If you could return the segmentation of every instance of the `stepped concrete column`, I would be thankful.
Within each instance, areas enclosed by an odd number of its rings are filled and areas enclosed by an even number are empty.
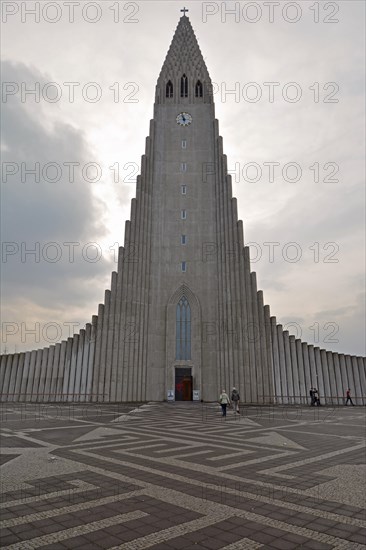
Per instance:
[[[1,393],[3,393],[4,387],[4,381],[8,356],[7,354],[3,354],[1,357],[0,372],[0,389]]]
[[[267,347],[266,332],[264,312],[264,300],[262,291],[258,291],[257,295],[258,309],[259,328],[261,353],[262,377],[263,383],[263,403],[270,402],[269,388],[270,390],[269,375],[269,368],[267,354]]]
[[[300,404],[306,404],[307,388],[305,381],[305,372],[304,363],[301,340],[297,338],[295,341],[296,354],[298,369],[299,394],[299,400]]]
[[[83,347],[81,363],[82,367],[81,367],[80,390],[80,401],[84,402],[86,398],[86,389],[87,381],[89,373],[88,366],[88,361],[90,348],[91,328],[91,324],[87,322],[85,330]]]
[[[104,402],[106,397],[105,390],[105,380],[106,370],[107,352],[108,330],[109,320],[110,306],[111,290],[105,290],[104,309],[103,324],[101,338],[101,349],[99,369],[98,399],[98,402]]]
[[[284,349],[285,355],[285,363],[287,382],[287,388],[288,404],[294,404],[294,395],[293,378],[291,358],[290,349],[289,337],[289,333],[287,330],[283,332]]]
[[[20,388],[19,401],[22,402],[26,401],[26,396],[28,383],[30,366],[32,352],[29,351],[25,353],[23,372]]]
[[[68,394],[67,401],[72,402],[75,398],[75,382],[76,372],[77,358],[79,343],[79,335],[74,333],[71,352],[70,371],[68,390],[67,392]]]
[[[360,405],[366,405],[366,367],[365,362],[362,357],[357,357],[357,361],[359,370],[359,374],[360,380],[362,397]]]
[[[343,402],[343,387],[340,368],[339,354],[337,353],[333,353],[333,361],[335,377],[336,391],[337,398],[335,402],[336,402],[337,405],[341,405]]]
[[[320,349],[320,354],[322,369],[323,376],[324,390],[324,396],[326,403],[332,403],[331,395],[332,395],[330,384],[329,374],[329,370],[326,352],[324,349]]]
[[[112,370],[113,352],[115,336],[115,325],[116,309],[117,287],[117,273],[113,271],[111,277],[111,289],[108,324],[107,339],[106,357],[105,380],[104,392],[105,394],[103,402],[109,402],[111,399],[111,378]]]
[[[311,381],[311,386],[313,387],[317,387],[318,386],[318,382],[317,367],[315,357],[315,350],[313,345],[308,345],[308,350],[310,367]]]
[[[64,374],[63,378],[62,401],[68,401],[69,386],[70,374],[70,368],[72,352],[73,342],[73,338],[69,337],[66,342],[66,350]]]
[[[53,364],[54,362],[54,358],[55,346],[53,345],[48,348],[48,358],[46,367],[45,378],[45,382],[43,400],[45,402],[50,402],[52,401],[50,393],[51,393],[51,388],[52,378],[54,374]]]
[[[256,273],[251,271],[250,277],[251,283],[252,315],[254,331],[255,345],[256,385],[255,389],[257,398],[257,402],[262,403],[263,401],[263,377],[261,359],[261,340],[259,320],[258,313],[257,290]]]
[[[57,387],[59,372],[59,365],[61,369],[60,362],[61,343],[56,343],[54,351],[54,356],[52,370],[52,376],[50,388],[50,401],[53,402],[59,401],[59,397],[57,394]]]
[[[279,324],[277,327],[278,345],[280,366],[281,388],[281,404],[288,404],[289,402],[288,396],[287,381],[286,361],[285,356],[284,334],[282,325]]]
[[[60,355],[58,373],[57,377],[56,392],[56,399],[59,403],[63,401],[63,394],[64,380],[66,364],[67,343],[66,339],[61,342]]]
[[[46,382],[47,369],[49,350],[49,348],[43,348],[42,351],[41,364],[41,368],[39,380],[38,393],[37,391],[38,396],[37,400],[40,402],[44,402],[44,390]]]
[[[355,356],[351,356],[351,360],[353,371],[353,375],[355,387],[354,388],[353,394],[355,399],[354,400],[355,404],[359,405],[363,405],[362,392],[361,382],[360,378],[357,357]]]
[[[309,395],[310,389],[312,386],[312,377],[310,364],[309,351],[309,345],[305,342],[301,344],[302,351],[302,355],[304,366],[305,389],[305,397],[306,395],[305,403],[307,404],[309,401]]]
[[[6,402],[8,399],[8,394],[9,386],[12,375],[12,373],[16,372],[18,360],[18,354],[9,354],[5,356],[6,358],[6,367],[4,379],[3,384],[1,400]]]
[[[7,357],[5,374],[3,383],[2,396],[1,401],[8,401],[8,397],[10,381],[14,371],[16,372],[18,364],[18,353],[13,354],[5,355],[6,359]]]
[[[256,354],[255,341],[257,337],[255,325],[252,312],[251,290],[250,269],[250,254],[249,247],[244,247],[244,262],[245,270],[244,270],[246,306],[247,312],[247,321],[245,329],[245,333],[248,340],[249,354],[250,380],[250,402],[257,403],[257,384],[256,367],[257,369]]]
[[[326,352],[326,356],[328,365],[329,378],[331,397],[331,403],[333,404],[337,404],[338,399],[337,398],[337,386],[336,377],[335,366],[333,360],[333,353],[331,352]]]
[[[292,375],[293,379],[294,403],[301,403],[300,389],[299,376],[299,367],[297,359],[296,347],[296,343],[295,336],[291,335],[289,337],[289,341],[291,361],[291,365]]]
[[[21,353],[20,355],[19,362],[16,379],[15,385],[13,389],[14,397],[13,401],[17,401],[17,403],[20,399],[21,384],[23,379],[23,375],[25,362],[25,358],[26,354],[25,353]]]
[[[314,350],[315,361],[316,369],[316,374],[317,378],[316,389],[317,387],[319,393],[319,397],[324,404],[324,399],[326,391],[325,392],[323,373],[323,365],[322,365],[320,349],[319,347],[315,347]]]
[[[99,379],[101,375],[101,371],[100,367],[101,361],[102,336],[104,319],[104,304],[99,304],[98,309],[98,318],[96,338],[95,347],[94,372],[93,376],[92,399],[93,402],[97,402],[99,393]]]
[[[251,402],[250,373],[250,359],[248,333],[247,329],[248,327],[248,315],[245,291],[245,274],[244,245],[244,238],[243,225],[242,221],[237,221],[238,247],[238,260],[237,264],[240,290],[241,314],[240,318],[241,322],[242,346],[243,350],[243,369],[242,382],[243,386],[240,390],[241,394],[244,398],[243,401],[247,403]]]
[[[84,367],[83,362],[84,349],[85,343],[85,329],[80,329],[78,337],[78,343],[76,355],[75,379],[74,392],[74,401],[78,402],[80,401],[81,381],[82,375],[82,371]]]
[[[342,396],[344,401],[345,399],[346,391],[349,386],[348,376],[347,371],[346,363],[344,354],[339,354],[340,370],[342,382]]]
[[[351,356],[349,355],[345,355],[346,370],[347,374],[348,384],[346,388],[344,389],[350,388],[351,390],[351,394],[355,395],[355,386],[356,386],[354,378],[352,363]]]
[[[121,337],[121,325],[123,321],[122,314],[122,291],[124,284],[125,277],[124,272],[125,272],[124,265],[124,247],[119,247],[118,257],[117,280],[116,310],[115,315],[115,330],[112,359],[111,380],[111,401],[114,402],[121,400],[121,392],[120,388],[122,380],[121,375],[121,358],[120,349],[122,340]],[[136,182],[140,182],[140,176],[139,175]],[[123,357],[122,359],[122,366],[123,364]]]
[[[274,384],[275,404],[282,403],[281,375],[280,361],[277,331],[277,324],[276,317],[272,316],[270,319],[271,323],[272,340],[273,360]]]
[[[34,371],[33,376],[33,381],[31,393],[31,401],[33,402],[37,402],[38,400],[38,391],[39,387],[41,370],[42,360],[43,349],[38,349],[36,352],[36,358]]]
[[[266,380],[266,384],[268,384],[266,391],[267,395],[269,396],[268,403],[274,403],[274,374],[273,355],[272,351],[273,347],[272,339],[271,320],[270,309],[269,305],[264,305],[264,316],[265,338],[266,347],[267,365]]]
[[[92,400],[92,393],[94,378],[96,375],[94,368],[95,364],[95,350],[97,334],[98,317],[93,315],[92,320],[90,338],[89,350],[88,359],[88,373],[86,383],[86,393],[85,397],[86,401],[91,402]]]

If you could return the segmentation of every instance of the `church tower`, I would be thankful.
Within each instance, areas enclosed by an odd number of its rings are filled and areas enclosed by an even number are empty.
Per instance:
[[[270,340],[266,338],[264,320],[265,312],[256,291],[255,276],[250,277],[248,255],[244,253],[241,223],[237,222],[236,203],[231,194],[231,180],[228,176],[215,114],[210,77],[188,17],[182,15],[157,82],[153,118],[142,162],[142,174],[138,177],[136,199],[132,202],[131,220],[126,225],[125,248],[121,250],[118,274],[113,276],[111,293],[106,295],[103,323],[107,323],[109,335],[104,344],[107,356],[103,381],[103,360],[100,361],[98,390],[94,379],[94,394],[111,393],[111,400],[164,400],[169,390],[174,390],[176,399],[192,398],[193,392],[204,400],[215,400],[221,387],[236,385],[251,402],[273,394],[270,373]],[[104,357],[103,341],[104,328],[97,342],[96,357]],[[256,366],[255,327],[258,333],[258,365]],[[250,351],[248,337],[243,339],[243,330],[252,334]]]
[[[273,393],[270,375],[269,352],[270,340],[266,341],[263,306],[257,299],[255,277],[250,278],[248,259],[244,257],[242,226],[237,222],[236,201],[232,197],[230,176],[228,176],[214,109],[211,81],[189,19],[184,15],[180,20],[157,83],[154,114],[150,137],[153,141],[152,154],[152,205],[149,333],[147,368],[147,395],[149,399],[162,399],[167,390],[174,389],[176,398],[181,398],[186,378],[192,377],[192,390],[196,390],[203,400],[215,400],[222,387],[237,386],[250,401]],[[252,341],[252,364],[250,369],[250,355],[248,338],[243,339],[243,330],[252,332],[257,318],[257,324],[262,315],[262,342],[258,343],[258,364],[255,368],[255,347]],[[255,394],[251,395],[250,373],[255,381],[253,387]],[[244,276],[247,263],[247,282]],[[256,298],[252,305],[252,295]]]
[[[141,165],[141,175],[137,177],[136,198],[132,199],[130,220],[126,222],[124,247],[119,250],[118,271],[112,273],[111,287],[92,322],[68,340],[41,350],[1,356],[0,385],[4,401],[68,401],[123,402],[162,401],[167,399],[216,401],[222,388],[238,388],[243,403],[306,403],[309,387],[316,385],[325,403],[341,404],[344,388],[353,387],[357,405],[366,403],[365,359],[326,351],[300,341],[283,329],[264,304],[262,291],[257,290],[256,274],[250,270],[249,249],[244,247],[243,224],[238,220],[236,199],[232,195],[232,187],[214,108],[211,80],[188,17],[184,9],[157,82],[153,117]]]
[[[236,200],[232,198],[231,178],[228,174],[214,109],[211,81],[189,19],[184,15],[180,20],[157,83],[153,127],[154,142],[152,188],[151,274],[150,283],[151,300],[147,389],[153,390],[152,399],[161,399],[167,389],[175,389],[176,399],[182,389],[181,376],[192,376],[193,391],[197,389],[203,400],[215,400],[221,388],[236,386],[248,401],[264,400],[273,394],[271,371],[269,311],[263,308],[262,295],[257,293],[255,275],[250,276],[248,251],[244,251],[242,223],[237,220]]]
[[[117,299],[110,297],[110,310],[107,322],[111,323],[111,334],[117,354],[111,369],[117,376],[117,388],[122,389],[122,400],[146,399],[161,400],[166,398],[168,390],[174,390],[176,399],[191,398],[193,392],[203,400],[215,400],[221,387],[237,386],[249,401],[263,400],[273,394],[271,371],[269,311],[263,309],[262,294],[257,294],[255,276],[249,273],[249,255],[244,251],[242,227],[237,219],[236,200],[232,198],[231,185],[214,110],[211,81],[189,19],[184,15],[180,20],[157,82],[153,119],[142,165],[143,169],[137,185],[137,196],[132,206],[131,221],[127,224],[125,249],[121,254],[121,268],[115,282]],[[119,334],[115,331],[116,309],[121,302],[122,308]],[[133,341],[128,341],[123,331],[126,326],[134,328]],[[128,249],[134,252],[133,258],[124,261]]]

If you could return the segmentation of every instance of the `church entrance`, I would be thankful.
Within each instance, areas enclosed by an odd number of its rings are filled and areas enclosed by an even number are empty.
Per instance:
[[[185,368],[176,367],[175,370],[175,401],[192,401],[192,390],[193,382],[191,372],[191,368]]]

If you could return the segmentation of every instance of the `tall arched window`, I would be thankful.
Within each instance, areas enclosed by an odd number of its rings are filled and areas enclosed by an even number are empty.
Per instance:
[[[202,84],[200,80],[198,80],[195,86],[195,97],[203,97],[203,88]]]
[[[183,76],[181,78],[181,97],[188,97],[188,79],[186,75],[184,73]]]
[[[172,98],[173,96],[173,85],[171,81],[172,80],[169,80],[166,85],[166,97],[168,98]]]
[[[176,312],[176,360],[191,360],[191,311],[189,303],[185,296],[183,296],[177,305]]]

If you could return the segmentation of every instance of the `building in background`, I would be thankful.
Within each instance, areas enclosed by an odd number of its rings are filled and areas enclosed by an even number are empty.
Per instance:
[[[366,404],[365,359],[326,351],[303,342],[283,330],[264,303],[262,291],[257,291],[256,274],[250,270],[249,249],[244,247],[243,224],[238,220],[236,199],[232,197],[231,181],[215,114],[210,77],[189,20],[184,10],[157,82],[154,113],[137,183],[136,198],[132,200],[130,221],[126,222],[125,245],[119,249],[118,271],[112,273],[111,289],[105,292],[105,298],[91,324],[68,340],[44,349],[2,356],[1,365],[2,400],[7,401],[69,401],[116,402],[178,400],[216,401],[222,388],[237,387],[243,403],[306,403],[310,387],[316,386],[324,403],[343,404],[344,388],[352,388],[356,404]]]

